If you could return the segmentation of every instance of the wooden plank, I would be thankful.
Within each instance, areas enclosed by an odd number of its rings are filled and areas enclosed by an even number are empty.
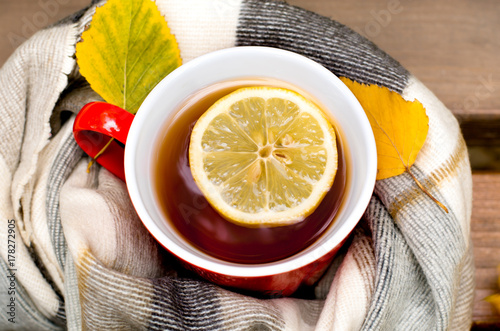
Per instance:
[[[475,246],[477,247],[488,247],[497,249],[500,248],[500,226],[497,226],[497,228],[495,232],[489,232],[473,231],[471,235],[472,236],[472,240],[478,243],[479,244]]]
[[[473,319],[475,323],[474,330],[484,330],[494,327],[500,326],[500,313],[496,311],[492,305],[483,299],[489,295],[496,293],[500,293],[498,278],[500,275],[500,246],[500,174],[473,174],[473,207],[471,225],[471,235],[474,247],[475,265],[476,269],[475,274],[475,281],[476,287],[473,314]]]
[[[374,42],[393,57],[399,61],[436,94],[445,105],[457,112],[481,109],[500,110],[500,67],[499,63],[500,41],[498,34],[500,27],[500,3],[496,0],[422,0],[418,1],[402,0],[360,0],[340,1],[318,0],[286,0],[292,4],[302,7],[332,18],[352,28]]]
[[[0,66],[2,66],[9,56],[14,52],[15,48],[37,31],[62,19],[74,13],[90,4],[91,0],[0,0]]]
[[[480,146],[495,147],[500,146],[500,109],[489,109],[487,110],[482,110],[475,113],[469,113],[465,116],[458,110],[453,110],[460,124],[464,138],[466,141],[468,146]]]

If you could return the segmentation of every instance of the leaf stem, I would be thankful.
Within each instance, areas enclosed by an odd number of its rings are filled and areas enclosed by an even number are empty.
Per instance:
[[[406,167],[406,170],[413,179],[420,189],[426,194],[437,204],[447,213],[449,213],[449,211],[446,206],[445,206],[428,192],[413,174],[410,169],[410,167]]]
[[[93,164],[94,164],[98,157],[102,155],[112,142],[113,140],[114,142],[114,138],[111,138],[106,144],[92,159],[89,163],[87,169],[87,173],[90,173],[90,169]]]

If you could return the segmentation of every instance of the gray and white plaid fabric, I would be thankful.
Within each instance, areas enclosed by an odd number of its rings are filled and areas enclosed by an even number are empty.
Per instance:
[[[147,232],[135,213],[123,183],[101,167],[93,167],[90,173],[86,172],[87,159],[75,143],[71,132],[74,116],[85,103],[99,99],[78,73],[74,57],[75,45],[82,31],[90,21],[96,4],[55,25],[40,31],[18,48],[0,71],[0,267],[1,329],[48,330],[60,329],[244,330],[466,330],[470,328],[474,283],[470,227],[472,184],[466,146],[455,118],[437,98],[396,61],[361,36],[339,23],[280,1],[236,0],[156,0],[178,40],[184,62],[211,51],[232,46],[255,45],[276,47],[300,53],[320,63],[337,75],[361,82],[381,85],[396,91],[409,100],[417,98],[426,107],[430,122],[428,138],[414,166],[417,177],[451,212],[446,214],[422,193],[407,174],[377,182],[373,198],[351,241],[336,258],[327,272],[316,285],[290,298],[256,298],[223,289],[200,279],[182,268]],[[14,266],[7,250],[8,220],[16,221],[16,248]],[[15,295],[15,324],[10,321],[6,306]],[[9,276],[15,272],[14,295]]]

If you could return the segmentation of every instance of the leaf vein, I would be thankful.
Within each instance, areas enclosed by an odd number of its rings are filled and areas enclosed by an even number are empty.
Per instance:
[[[391,139],[390,137],[378,121],[368,109],[365,110],[367,111],[374,120],[377,125],[381,130],[387,137],[391,143],[392,146],[395,150],[400,160],[405,167],[404,161],[401,156],[400,153],[395,144]]]
[[[149,64],[144,70],[140,77],[137,79],[136,83],[132,89],[130,93],[130,94],[134,94],[137,88],[141,82],[145,74],[148,73],[149,69],[154,65],[155,65],[158,58],[162,56],[162,52],[158,52],[153,59]],[[137,102],[137,101],[133,104],[135,105]]]
[[[148,44],[144,47],[143,48],[141,52],[132,65],[129,71],[129,72],[133,72],[134,69],[138,62],[143,58],[143,54],[148,50],[149,50],[149,48],[154,41],[153,38],[149,38]]]
[[[416,139],[417,141],[418,134],[415,134],[414,136],[413,143],[412,143],[410,152],[408,156],[407,164],[409,165],[410,163],[411,156],[414,150],[416,143]],[[418,116],[417,121],[417,127],[420,127],[421,117],[422,116]]]

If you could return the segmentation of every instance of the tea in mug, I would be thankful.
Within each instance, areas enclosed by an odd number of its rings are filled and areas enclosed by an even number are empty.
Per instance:
[[[291,225],[272,227],[265,226],[249,227],[238,225],[227,220],[212,208],[194,181],[189,164],[189,143],[192,129],[199,117],[218,100],[224,96],[242,87],[257,86],[266,86],[281,87],[296,91],[302,95],[308,97],[303,92],[283,82],[260,79],[248,79],[218,83],[199,91],[184,103],[164,127],[163,134],[157,143],[153,170],[155,194],[161,209],[165,216],[173,225],[180,235],[198,249],[214,257],[227,261],[246,264],[259,264],[283,259],[299,252],[314,242],[332,223],[341,204],[346,185],[346,160],[342,138],[337,134],[338,169],[332,186],[314,212],[301,221]]]

